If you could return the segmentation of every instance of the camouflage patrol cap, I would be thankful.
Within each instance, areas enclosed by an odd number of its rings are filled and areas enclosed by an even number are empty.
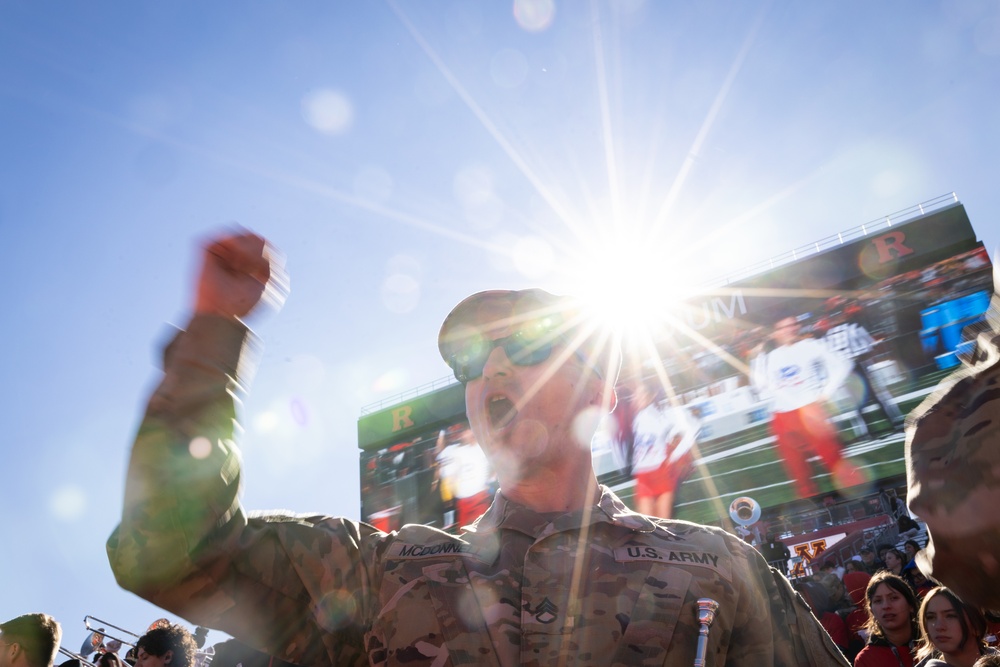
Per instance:
[[[542,289],[534,288],[522,290],[492,290],[479,292],[466,298],[456,305],[445,319],[439,332],[438,345],[443,359],[450,365],[455,354],[476,337],[493,338],[489,330],[508,327],[516,329],[531,324],[544,323],[555,337],[559,338],[578,351],[582,359],[613,384],[617,379],[621,361],[619,346],[611,337],[610,333],[595,325],[588,317],[580,301],[573,297],[554,295]]]

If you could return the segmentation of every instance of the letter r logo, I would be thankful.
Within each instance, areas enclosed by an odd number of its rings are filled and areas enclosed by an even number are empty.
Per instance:
[[[404,428],[408,428],[414,426],[414,422],[410,417],[412,410],[412,406],[404,406],[392,411],[392,432],[396,432]]]
[[[913,253],[914,249],[904,245],[905,235],[902,231],[894,231],[873,239],[873,243],[877,251],[879,264],[884,264],[893,260]]]

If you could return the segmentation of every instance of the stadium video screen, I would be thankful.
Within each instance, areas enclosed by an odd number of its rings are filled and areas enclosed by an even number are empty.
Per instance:
[[[658,335],[657,358],[627,360],[617,388],[620,403],[592,444],[597,475],[634,508],[642,510],[642,498],[668,487],[673,517],[718,524],[734,498],[749,496],[765,508],[836,491],[861,494],[878,488],[879,481],[904,474],[903,419],[971,351],[975,341],[963,340],[962,329],[982,319],[992,296],[992,266],[960,203],[936,212],[702,294],[678,308],[675,324]],[[389,531],[411,521],[455,530],[482,512],[491,500],[497,483],[465,422],[462,388],[456,384],[368,415],[360,419],[362,519]]]

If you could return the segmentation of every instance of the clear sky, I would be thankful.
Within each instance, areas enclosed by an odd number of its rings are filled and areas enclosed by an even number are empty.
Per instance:
[[[1000,5],[993,0],[798,2],[537,1],[259,2],[69,2],[5,0],[0,5],[0,266],[3,291],[0,368],[3,461],[0,620],[34,610],[54,614],[66,627],[65,647],[79,649],[85,613],[140,631],[163,612],[116,588],[103,547],[119,516],[128,449],[171,324],[184,325],[198,239],[235,221],[264,234],[286,254],[293,287],[284,311],[254,324],[267,346],[245,413],[246,506],[358,515],[357,422],[362,406],[447,375],[436,351],[437,326],[455,302],[481,288],[538,285],[560,292],[630,276],[667,294],[954,190],[990,251],[1000,240],[998,92],[1000,88]]]

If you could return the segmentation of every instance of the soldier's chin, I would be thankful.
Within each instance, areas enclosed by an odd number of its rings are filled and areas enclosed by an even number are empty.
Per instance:
[[[492,463],[499,477],[508,484],[517,483],[532,476],[539,469],[535,464],[545,454],[548,444],[548,432],[544,425],[534,420],[525,420],[517,423],[504,444],[493,449]]]

